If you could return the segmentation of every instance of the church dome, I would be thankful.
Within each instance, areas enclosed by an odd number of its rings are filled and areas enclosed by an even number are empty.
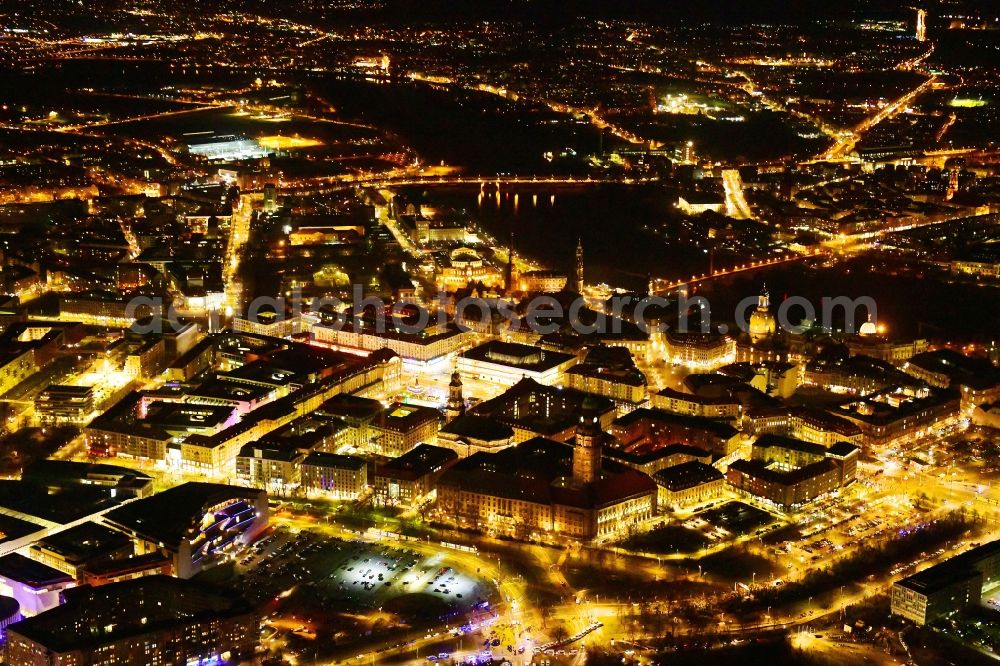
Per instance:
[[[870,313],[868,319],[861,327],[859,332],[861,336],[872,336],[877,334],[878,330],[876,324],[872,321]]]
[[[765,287],[760,294],[757,307],[751,315],[749,323],[749,332],[752,342],[756,343],[768,338],[774,334],[776,329],[776,323],[774,318],[769,309],[769,295]]]

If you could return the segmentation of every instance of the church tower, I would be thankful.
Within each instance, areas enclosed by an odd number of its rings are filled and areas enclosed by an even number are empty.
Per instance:
[[[769,294],[765,285],[761,293],[758,298],[758,306],[751,315],[749,325],[749,332],[752,343],[755,343],[762,341],[772,336],[776,330],[776,322],[774,317],[769,310]]]
[[[595,400],[588,396],[583,402],[577,427],[573,452],[573,481],[582,485],[593,483],[600,478],[602,450],[602,446],[605,435],[600,425],[598,407]]]
[[[578,243],[576,249],[575,289],[577,293],[583,294],[584,282],[584,275],[583,254],[582,241],[578,236]]]
[[[463,386],[459,372],[457,370],[453,372],[449,386],[449,397],[444,411],[447,422],[450,422],[459,416],[463,415],[465,411],[465,405],[463,393]]]
[[[506,293],[511,295],[515,290],[514,257],[514,233],[512,229],[510,232],[507,251],[508,255],[505,276],[505,281]]]

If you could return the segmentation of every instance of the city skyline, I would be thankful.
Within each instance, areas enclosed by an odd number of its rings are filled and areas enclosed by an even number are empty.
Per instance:
[[[48,3],[0,0],[0,650],[13,666],[109,664],[412,666],[548,666],[766,663],[797,665],[991,663],[1000,647],[1000,9],[983,0],[716,3],[356,0]]]

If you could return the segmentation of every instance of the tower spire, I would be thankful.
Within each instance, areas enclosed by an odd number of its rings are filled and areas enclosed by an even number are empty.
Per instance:
[[[603,441],[605,437],[599,419],[599,411],[595,398],[589,396],[582,402],[574,442],[572,468],[573,482],[583,485],[593,483],[600,478],[602,449]]]
[[[505,280],[506,292],[509,294],[513,293],[514,289],[514,232],[512,226],[509,232],[508,248],[507,249],[508,255],[505,276]]]
[[[446,404],[445,410],[445,418],[449,422],[465,413],[465,405],[463,393],[463,385],[460,374],[456,368],[452,374],[449,386],[449,398]]]
[[[584,274],[583,253],[582,240],[578,235],[578,241],[576,249],[576,262],[575,283],[576,291],[581,294],[583,293],[584,285]]]

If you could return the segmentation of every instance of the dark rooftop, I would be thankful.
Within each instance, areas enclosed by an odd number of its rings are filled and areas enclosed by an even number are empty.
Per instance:
[[[598,482],[582,486],[572,482],[572,446],[540,437],[536,437],[494,453],[480,452],[460,461],[444,474],[439,484],[457,487],[470,492],[543,504],[559,504],[577,507],[600,507],[635,496],[655,492],[656,485],[648,476],[612,460],[605,459]]]
[[[203,482],[187,482],[144,499],[140,499],[113,510],[105,515],[108,522],[131,530],[152,541],[161,542],[170,547],[175,547],[191,528],[201,521],[207,507],[232,499],[243,499],[254,501],[264,491],[248,488]]]
[[[676,492],[697,486],[709,482],[723,479],[725,475],[713,466],[697,461],[689,461],[689,462],[666,468],[657,472],[654,476],[655,481],[672,492]]]
[[[301,465],[309,465],[345,469],[359,470],[366,466],[367,462],[362,458],[354,456],[343,455],[314,451],[309,454],[302,462]]]
[[[386,477],[413,480],[434,472],[451,464],[458,459],[458,454],[451,449],[427,444],[420,444],[407,453],[377,466],[375,475]]]
[[[491,418],[474,414],[464,414],[457,417],[443,427],[440,432],[455,435],[459,437],[485,441],[505,440],[513,437],[514,433],[512,428],[508,425]]]
[[[97,587],[83,586],[66,591],[64,604],[12,625],[8,629],[56,652],[67,652],[149,634],[160,630],[213,620],[252,614],[254,610],[238,593],[213,587],[201,582],[188,581],[161,575],[153,575]]]
[[[0,507],[27,515],[61,524],[67,524],[102,510],[117,506],[121,500],[112,496],[111,488],[82,484],[75,484],[62,487],[52,487],[40,482],[31,480],[0,480]]]
[[[373,420],[383,411],[384,407],[378,400],[341,393],[324,402],[316,411],[319,415],[327,415],[339,417],[345,419],[349,422],[359,420]]]
[[[90,521],[88,521],[57,533],[51,534],[32,546],[33,549],[42,549],[60,554],[70,563],[79,564],[91,559],[115,552],[131,545],[131,539],[124,534]]]
[[[395,402],[381,412],[373,425],[384,430],[391,430],[399,432],[405,432],[431,421],[437,421],[442,417],[438,410],[428,407]]]
[[[988,360],[981,358],[973,358],[948,349],[939,349],[918,354],[908,360],[906,364],[911,364],[931,372],[943,374],[949,378],[952,387],[965,386],[978,390],[988,389],[1000,383],[1000,370]]]
[[[37,589],[53,585],[65,584],[73,582],[73,578],[67,574],[42,563],[16,553],[11,553],[0,558],[0,577],[21,583],[29,587]]]
[[[516,343],[496,341],[490,341],[462,353],[462,357],[484,362],[504,365],[528,371],[542,372],[573,360],[575,356],[564,353],[544,350],[538,347]]]

